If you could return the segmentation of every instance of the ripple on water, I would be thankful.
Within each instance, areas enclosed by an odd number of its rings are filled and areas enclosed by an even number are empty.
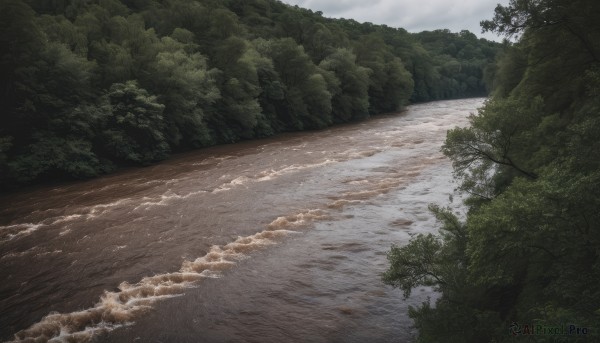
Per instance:
[[[138,174],[132,179],[145,187],[122,196],[121,188],[137,188],[125,176],[108,189],[116,194],[99,198],[96,205],[64,207],[71,200],[56,198],[58,211],[38,212],[33,216],[0,228],[0,237],[10,237],[10,244],[37,231],[46,232],[46,226],[55,228],[57,240],[39,243],[45,247],[11,251],[0,260],[34,256],[43,263],[57,256],[69,256],[70,245],[93,251],[96,244],[104,254],[74,254],[66,264],[74,274],[93,263],[112,273],[118,260],[111,257],[136,249],[130,255],[139,257],[136,277],[103,294],[94,306],[84,310],[50,314],[15,336],[17,341],[55,337],[59,340],[85,341],[101,332],[127,327],[141,337],[151,339],[152,327],[168,324],[180,329],[195,310],[201,307],[219,315],[223,325],[212,326],[211,316],[197,320],[188,328],[216,332],[217,338],[233,332],[258,340],[261,327],[276,337],[299,337],[304,334],[317,340],[349,341],[401,332],[411,325],[406,317],[401,325],[395,321],[407,305],[396,299],[397,295],[378,283],[376,274],[385,268],[385,254],[391,242],[405,242],[411,232],[430,232],[433,221],[426,209],[428,203],[439,198],[440,191],[446,192],[447,178],[432,182],[431,166],[446,164],[437,147],[444,137],[438,134],[440,123],[453,127],[465,113],[446,117],[446,108],[438,111],[445,115],[420,117],[427,106],[415,107],[413,112],[392,119],[394,131],[384,120],[363,123],[360,131],[353,127],[333,129],[327,134],[313,133],[299,145],[297,136],[289,144],[284,141],[251,149],[247,156],[231,147],[228,155],[196,161],[176,162],[188,169],[178,175],[176,164],[152,167],[153,175]],[[171,301],[180,307],[156,316],[154,322],[135,330],[130,324],[144,317],[152,318],[148,310]],[[164,256],[201,256],[176,261],[173,267],[151,276],[140,277],[160,263]],[[217,301],[197,297],[195,306],[190,303],[188,293],[208,292],[207,283],[214,285],[215,299],[227,301],[222,307],[209,308]],[[257,327],[245,326],[234,310],[245,304],[243,318],[256,318]],[[99,281],[81,279],[81,289]],[[290,211],[298,206],[308,210]],[[264,326],[267,319],[276,325]],[[277,249],[283,241],[286,249]],[[38,280],[23,278],[32,284]],[[279,301],[295,305],[285,307]],[[158,249],[150,254],[145,249]],[[218,293],[220,288],[230,293]]]

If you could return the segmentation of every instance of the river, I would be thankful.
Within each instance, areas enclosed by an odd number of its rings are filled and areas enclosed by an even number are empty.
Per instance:
[[[451,164],[439,151],[448,129],[468,124],[467,116],[483,104],[484,99],[464,99],[413,105],[404,112],[320,131],[285,134],[272,138],[210,148],[179,155],[154,166],[132,169],[89,181],[33,188],[0,197],[0,267],[3,281],[0,285],[0,340],[131,342],[409,342],[416,335],[406,309],[437,295],[430,288],[420,288],[404,301],[401,292],[381,283],[381,273],[387,269],[386,253],[393,244],[404,245],[414,234],[437,231],[436,223],[426,207],[432,202],[461,211],[461,204],[454,192]]]

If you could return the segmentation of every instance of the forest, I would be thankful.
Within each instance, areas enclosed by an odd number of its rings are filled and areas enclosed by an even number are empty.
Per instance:
[[[501,44],[478,38],[469,31],[454,33],[447,30],[411,33],[403,29],[345,19],[330,19],[317,12],[273,0],[3,0],[0,4],[0,99],[0,190],[14,189],[27,184],[94,177],[123,167],[144,166],[164,159],[174,153],[214,145],[270,136],[281,132],[320,129],[334,124],[361,120],[373,115],[398,111],[408,103],[487,95],[494,77],[496,56],[502,48]],[[512,79],[495,88],[511,86]]]
[[[447,208],[432,205],[431,209],[441,224],[440,234],[415,235],[407,246],[393,246],[388,255],[390,266],[383,276],[385,282],[402,290],[406,298],[416,286],[432,286],[442,294],[440,298],[410,309],[410,315],[419,331],[418,342],[600,342],[600,135],[600,21],[600,2],[593,0],[512,0],[505,6],[498,5],[492,19],[480,22],[483,28],[512,38],[515,44],[507,44],[498,57],[494,67],[491,97],[480,111],[470,117],[471,127],[449,130],[442,151],[451,159],[460,190],[468,195],[466,219],[458,216]]]
[[[409,310],[418,332],[418,342],[591,342],[600,340],[600,95],[600,3],[596,0],[510,0],[507,5],[498,5],[482,28],[508,37],[502,44],[480,39],[467,30],[456,33],[443,29],[412,34],[401,28],[324,17],[322,13],[270,0],[1,0],[0,9],[0,191],[37,183],[89,178],[124,167],[147,166],[182,151],[275,135],[282,132],[319,129],[400,110],[409,103],[490,95],[484,106],[470,117],[470,127],[450,129],[441,151],[451,159],[459,190],[466,195],[464,217],[436,204],[429,207],[440,223],[439,234],[416,234],[406,246],[393,246],[388,255],[389,268],[383,275],[384,282],[400,289],[407,298],[417,286],[431,286],[440,296]]]

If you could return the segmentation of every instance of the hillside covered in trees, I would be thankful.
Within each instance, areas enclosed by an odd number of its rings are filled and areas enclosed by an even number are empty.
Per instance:
[[[484,80],[493,76],[492,64],[501,44],[479,39],[468,31],[454,33],[444,30],[411,34],[401,29],[350,20],[324,18],[321,13],[287,5],[275,0],[70,0],[3,0],[0,4],[0,108],[0,188],[50,180],[90,177],[111,171],[120,166],[145,165],[168,157],[171,153],[217,144],[273,135],[279,132],[322,128],[335,124],[363,119],[375,114],[396,111],[410,102],[485,95],[487,91]]]
[[[450,130],[442,151],[451,159],[462,190],[469,194],[467,219],[463,222],[447,209],[431,207],[442,225],[440,235],[418,235],[406,247],[393,247],[388,256],[391,266],[384,276],[384,281],[402,289],[407,296],[416,285],[435,286],[443,295],[433,304],[427,303],[409,312],[420,332],[418,342],[599,342],[600,336],[600,126],[600,2],[593,0],[511,0],[508,6],[497,6],[493,20],[482,21],[483,28],[518,38],[517,42],[504,48],[495,67],[493,98],[471,119],[471,127]]]

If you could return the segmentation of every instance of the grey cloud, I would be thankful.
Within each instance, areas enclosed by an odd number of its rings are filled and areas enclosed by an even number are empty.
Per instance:
[[[459,1],[437,0],[380,0],[376,1],[354,0],[283,0],[287,3],[294,4],[317,11],[322,11],[325,16],[339,18],[351,18],[361,22],[369,21],[378,24],[384,24],[394,27],[401,27],[411,32],[417,32],[425,30],[444,29],[449,29],[454,32],[466,29],[480,36],[484,36],[489,39],[501,39],[491,34],[481,35],[479,21],[491,18],[497,3],[507,4],[509,0],[463,0]]]

